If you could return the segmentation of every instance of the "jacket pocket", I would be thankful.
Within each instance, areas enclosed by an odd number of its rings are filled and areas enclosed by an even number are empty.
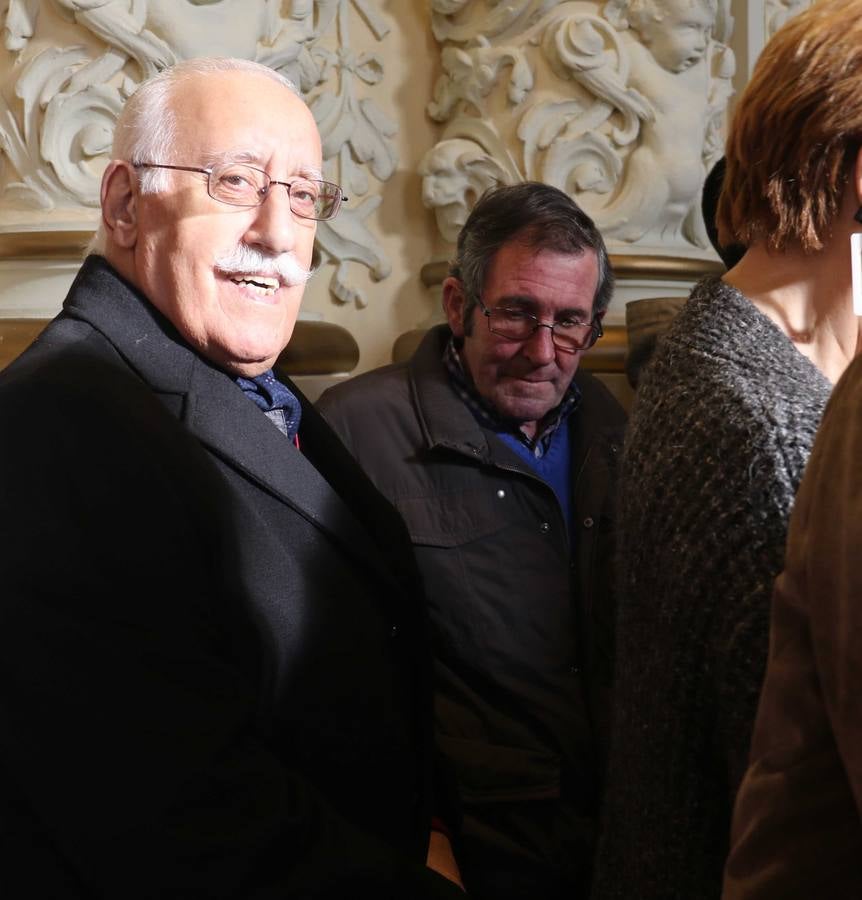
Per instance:
[[[506,491],[501,480],[501,488],[490,486],[485,488],[416,497],[405,497],[395,498],[394,503],[405,522],[414,544],[445,548],[457,547],[496,533],[508,525],[510,514],[507,505],[500,502],[495,490]]]

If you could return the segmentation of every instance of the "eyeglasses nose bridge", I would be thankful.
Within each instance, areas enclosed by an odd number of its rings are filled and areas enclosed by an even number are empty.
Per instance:
[[[263,206],[275,192],[273,191],[273,187],[278,186],[284,187],[288,206],[292,214],[296,215],[293,209],[292,199],[290,190],[292,186],[290,182],[281,181],[267,176],[270,180],[263,190],[259,206]]]
[[[528,336],[527,340],[532,339],[538,332],[538,328],[548,328],[552,342],[555,342],[555,336],[556,338],[555,330],[557,323],[547,323],[539,321],[538,318],[534,318],[534,325],[533,329]]]

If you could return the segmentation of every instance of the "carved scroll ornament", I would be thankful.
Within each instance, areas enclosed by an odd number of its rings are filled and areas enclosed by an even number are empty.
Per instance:
[[[767,40],[788,21],[794,16],[811,5],[812,0],[766,0],[764,8],[765,36]]]
[[[17,59],[0,99],[0,227],[8,231],[39,220],[38,214],[52,212],[54,221],[87,218],[86,212],[98,206],[100,172],[108,160],[116,116],[141,81],[178,60],[204,55],[236,56],[261,61],[291,78],[308,101],[321,131],[326,177],[342,184],[351,201],[332,222],[321,222],[316,239],[322,263],[335,266],[330,288],[336,301],[364,306],[366,299],[351,277],[352,263],[366,267],[377,281],[388,276],[392,268],[366,220],[381,202],[375,183],[389,180],[398,162],[393,139],[398,129],[367,92],[383,79],[383,66],[375,53],[358,53],[351,47],[351,28],[361,22],[380,42],[389,32],[389,24],[376,8],[377,0],[241,0],[11,0],[0,5],[6,47]],[[37,50],[41,18],[58,15],[82,37],[79,44]]]
[[[451,242],[480,192],[491,185],[533,179],[553,184],[570,193],[594,218],[619,252],[703,256],[708,246],[698,199],[706,173],[721,154],[721,134],[735,58],[727,45],[732,31],[728,0],[506,0],[431,0],[433,32],[442,45],[442,69],[427,113],[445,126],[441,139],[427,154],[422,164],[424,203],[435,210],[440,231]]]

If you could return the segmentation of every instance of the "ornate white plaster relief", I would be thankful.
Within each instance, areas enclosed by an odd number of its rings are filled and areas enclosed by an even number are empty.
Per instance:
[[[15,65],[8,68],[0,99],[0,230],[65,229],[96,224],[100,174],[109,157],[115,120],[123,104],[142,80],[178,60],[203,55],[237,56],[261,61],[291,78],[308,101],[322,133],[325,176],[341,184],[350,200],[335,220],[319,225],[317,239],[321,263],[334,266],[329,290],[337,301],[365,306],[366,298],[350,277],[352,264],[364,265],[376,281],[387,277],[392,268],[367,220],[380,203],[380,184],[391,177],[397,164],[396,125],[375,102],[372,89],[385,77],[378,55],[353,49],[351,37],[357,26],[368,29],[376,41],[384,40],[391,27],[372,0],[135,0],[12,0],[0,5],[4,44]],[[47,49],[39,39],[41,18],[60,15],[80,41]]]
[[[767,40],[790,19],[803,10],[811,6],[812,0],[765,0],[764,9],[764,33]]]
[[[431,0],[433,31],[441,46],[442,70],[427,112],[444,126],[440,141],[427,153],[421,165],[424,203],[435,210],[440,233],[451,242],[480,192],[490,185],[534,179],[551,183],[570,193],[592,215],[618,252],[699,257],[711,256],[699,208],[700,192],[706,173],[722,153],[722,133],[735,59],[728,45],[733,28],[729,0],[506,0]]]

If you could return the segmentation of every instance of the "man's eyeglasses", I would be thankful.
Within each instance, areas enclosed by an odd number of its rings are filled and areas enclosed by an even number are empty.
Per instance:
[[[489,310],[479,298],[478,302],[484,315],[487,319],[489,331],[509,340],[520,341],[528,340],[540,327],[548,328],[551,333],[553,344],[559,350],[572,353],[590,348],[603,334],[600,319],[595,319],[589,323],[571,319],[564,319],[550,324],[541,322],[536,316],[516,308],[494,308]]]
[[[270,195],[272,186],[281,185],[287,189],[290,208],[294,214],[302,218],[321,221],[333,218],[339,210],[342,201],[347,200],[338,185],[330,182],[312,179],[299,178],[291,182],[274,180],[264,171],[252,166],[236,163],[224,163],[207,168],[162,164],[140,163],[135,168],[159,168],[202,173],[208,176],[207,190],[210,197],[220,202],[233,206],[250,208],[262,205]]]

